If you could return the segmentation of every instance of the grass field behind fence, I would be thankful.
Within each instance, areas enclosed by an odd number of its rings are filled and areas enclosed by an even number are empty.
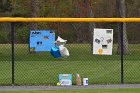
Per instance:
[[[137,89],[133,88],[135,89],[87,89],[73,90],[37,90],[39,91],[35,90],[31,90],[33,91],[30,90],[26,91],[28,90],[24,91],[26,90],[16,91],[0,91],[0,93],[139,93],[140,89]]]
[[[117,47],[118,46],[114,45],[113,50],[113,54],[112,56],[108,56],[102,55],[104,56],[98,55],[93,55],[91,51],[91,48],[89,44],[68,44],[67,47],[68,48],[70,53],[70,57],[66,58],[58,58],[60,59],[53,58],[49,52],[40,53],[36,54],[30,54],[29,51],[29,46],[26,44],[15,44],[15,84],[22,85],[26,84],[43,85],[41,84],[50,85],[55,85],[58,81],[58,75],[63,73],[72,74],[73,76],[73,84],[75,84],[76,77],[76,73],[79,73],[81,76],[81,78],[88,77],[89,79],[89,84],[95,84],[100,83],[104,84],[115,83],[120,83],[120,67],[121,63],[120,59],[120,55],[116,54]],[[131,44],[130,46],[129,44],[130,53],[124,56],[124,82],[127,83],[140,83],[140,62],[139,58],[140,54],[139,44]],[[0,47],[0,82],[1,86],[2,84],[6,85],[11,84],[11,46],[8,44],[1,44]]]

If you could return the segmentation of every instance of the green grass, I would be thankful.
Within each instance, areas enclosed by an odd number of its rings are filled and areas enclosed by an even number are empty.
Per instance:
[[[90,90],[92,89],[87,89],[83,90],[79,89],[81,90],[49,90],[37,91],[33,90],[35,91],[24,91],[26,90],[22,91],[0,91],[0,93],[139,93],[140,89],[94,89]]]
[[[115,44],[113,50],[113,54],[112,56],[108,56],[104,55],[105,56],[97,55],[93,55],[91,52],[90,45],[86,44],[68,44],[67,47],[68,48],[70,53],[70,57],[66,58],[61,58],[57,59],[52,57],[50,53],[43,52],[45,53],[31,54],[29,52],[28,45],[24,44],[15,44],[15,84],[20,85],[28,84],[39,85],[55,85],[58,81],[58,75],[62,73],[69,73],[73,75],[73,84],[75,84],[76,77],[76,73],[79,73],[81,76],[81,78],[88,77],[89,79],[89,84],[98,84],[96,83],[108,84],[112,83],[112,84],[116,83],[120,83],[120,67],[121,63],[120,59],[120,55],[116,54],[117,47]],[[124,58],[124,79],[125,83],[140,83],[140,72],[139,74],[140,68],[140,57],[139,59],[140,53],[140,45],[138,44],[133,44],[129,46],[130,51],[129,54],[125,55]],[[7,44],[1,44],[0,47],[0,84],[3,85],[7,85],[11,84],[11,46]]]

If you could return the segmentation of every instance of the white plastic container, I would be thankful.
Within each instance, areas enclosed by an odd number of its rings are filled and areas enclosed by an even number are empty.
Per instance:
[[[83,78],[83,85],[88,85],[88,78]]]
[[[62,45],[60,46],[59,47],[60,53],[62,57],[68,57],[69,56],[69,52],[67,48]]]

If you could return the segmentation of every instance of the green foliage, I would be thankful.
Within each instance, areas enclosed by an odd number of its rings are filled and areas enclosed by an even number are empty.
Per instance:
[[[25,26],[23,27],[21,29],[21,27],[17,29],[16,28],[15,36],[15,40],[16,38],[15,43],[29,43],[29,35],[30,31],[29,33],[29,28]]]
[[[74,9],[73,5],[72,0],[39,0],[39,10],[38,17],[74,17]],[[15,2],[13,3],[11,2],[12,0],[2,0],[2,3],[0,3],[0,16],[10,16],[11,14],[12,6],[14,7],[13,16],[20,17],[30,17],[32,11],[31,10],[31,1],[29,0],[14,0]],[[92,1],[92,9],[95,16],[96,17],[116,17],[117,9],[116,10],[116,5],[117,5],[114,0],[93,0],[95,1],[90,0]],[[39,30],[48,29],[50,28],[59,31],[61,35],[62,34],[64,38],[66,38],[64,37],[71,39],[68,41],[73,42],[76,38],[76,31],[69,25],[68,27],[64,27],[67,26],[57,24],[45,23],[37,23],[39,24],[38,27]],[[127,10],[127,17],[139,17],[140,0],[126,0]],[[27,38],[29,34],[30,29],[29,28],[29,24],[25,24],[27,25],[20,25],[16,30],[16,40],[21,43],[28,43],[28,38]],[[111,28],[115,29],[115,42],[117,42],[117,30],[116,32],[117,27],[115,23],[96,23],[97,28]],[[131,23],[127,24],[127,29],[129,32],[127,33],[129,37],[129,40],[134,40],[132,39],[131,38],[131,33],[135,32],[134,31],[138,33],[139,27],[139,23],[135,24],[134,23]],[[0,35],[1,41],[2,42],[7,42],[6,36]],[[2,26],[0,24],[0,31],[1,29],[2,28],[7,28],[6,24]],[[134,38],[139,37],[139,34],[134,34],[137,35],[132,37]],[[64,29],[66,31],[63,33]],[[2,31],[6,31],[8,30],[4,30]],[[0,34],[2,34],[1,31]],[[22,23],[17,23],[20,24]],[[9,30],[10,32],[10,27]],[[60,24],[62,24],[61,22]],[[51,24],[51,26],[49,25]],[[20,32],[21,30],[21,34]],[[27,40],[25,40],[26,38]]]
[[[11,0],[2,0],[0,4],[0,12],[8,12],[6,11],[10,12],[12,9],[12,7]]]
[[[0,43],[5,44],[5,43],[9,43],[10,39],[8,35],[10,34],[8,33],[1,33],[0,36]]]

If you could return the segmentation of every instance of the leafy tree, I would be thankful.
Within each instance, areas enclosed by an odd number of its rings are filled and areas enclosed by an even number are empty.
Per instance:
[[[122,52],[121,51],[121,28],[123,32],[123,48],[124,54],[128,53],[128,42],[126,28],[126,23],[119,23],[118,26],[119,30],[118,28],[118,53]],[[125,0],[118,0],[120,1],[116,0],[118,5],[118,16],[124,18],[126,17],[126,6],[125,3],[126,5]]]
[[[11,0],[2,0],[0,4],[0,12],[7,12],[8,10],[8,12],[12,10],[12,7]]]
[[[39,0],[31,0],[31,17],[38,17],[39,7]],[[33,21],[30,25],[30,29],[33,30],[37,30],[38,28],[38,24],[37,23],[33,23]]]
[[[94,29],[95,25],[94,23],[72,23],[72,25],[76,32],[77,42],[89,42],[93,41],[91,40],[92,38],[90,37],[94,37],[91,35],[93,35],[92,33],[93,31],[93,27]],[[94,17],[93,11],[92,10],[92,6],[91,6],[92,4],[92,0],[73,0],[72,3],[73,3],[74,11],[74,17]],[[86,38],[89,37],[91,38]]]

